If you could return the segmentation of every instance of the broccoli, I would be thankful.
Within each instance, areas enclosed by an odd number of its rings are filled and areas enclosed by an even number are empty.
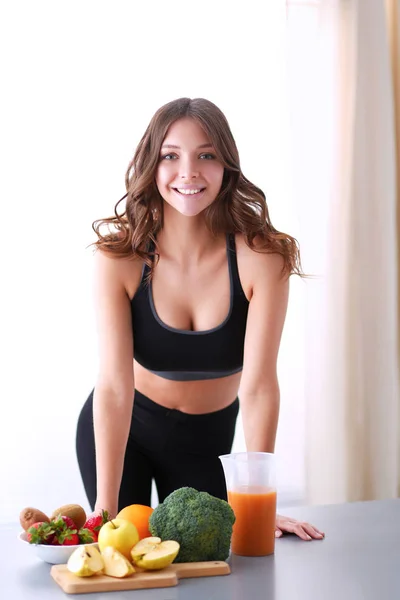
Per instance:
[[[230,544],[235,516],[233,511],[228,503],[205,492],[200,492],[190,487],[183,487],[173,492],[165,498],[164,502],[158,505],[150,516],[149,527],[151,534],[165,540],[176,540],[180,545],[180,550],[175,562],[189,562],[223,560],[229,556]]]

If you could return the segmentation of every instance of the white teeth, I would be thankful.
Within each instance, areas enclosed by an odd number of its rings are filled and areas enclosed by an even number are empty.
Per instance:
[[[188,195],[192,195],[197,193],[201,191],[201,189],[181,189],[177,188],[177,189],[181,194]]]

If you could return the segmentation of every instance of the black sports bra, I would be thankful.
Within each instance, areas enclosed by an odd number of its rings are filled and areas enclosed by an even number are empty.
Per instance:
[[[182,330],[171,327],[162,322],[156,312],[153,299],[151,282],[146,284],[145,279],[149,269],[148,265],[144,266],[140,285],[131,302],[132,321],[134,336],[134,356],[138,363],[155,374],[168,379],[184,381],[210,379],[224,377],[241,371],[243,366],[244,343],[247,317],[249,303],[243,291],[239,277],[236,255],[235,238],[233,234],[227,234],[227,253],[230,281],[230,308],[227,316],[221,324],[209,330],[200,331]]]

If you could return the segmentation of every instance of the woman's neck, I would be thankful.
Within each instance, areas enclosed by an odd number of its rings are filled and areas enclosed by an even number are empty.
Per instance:
[[[164,211],[164,218],[163,227],[157,236],[157,240],[161,255],[177,261],[183,265],[193,265],[197,264],[218,247],[221,243],[223,236],[214,237],[207,227],[202,214],[194,217],[186,217],[170,207]]]

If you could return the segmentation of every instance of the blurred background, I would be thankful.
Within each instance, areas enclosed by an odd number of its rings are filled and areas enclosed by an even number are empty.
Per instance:
[[[208,1],[193,5],[186,2],[80,1],[9,0],[0,5],[1,84],[1,250],[0,341],[1,365],[0,520],[15,521],[22,507],[33,506],[47,512],[64,503],[79,503],[88,509],[75,455],[75,422],[97,375],[97,347],[92,305],[92,220],[111,215],[116,201],[124,194],[124,172],[152,115],[162,104],[182,96],[204,97],[216,103],[226,114],[238,146],[244,175],[265,191],[273,225],[299,240],[304,271],[314,277],[305,281],[292,276],[289,306],[279,357],[281,411],[276,448],[278,464],[278,502],[281,510],[300,504],[321,504],[400,497],[400,410],[398,368],[398,206],[400,199],[400,0]],[[240,418],[233,450],[246,449]]]

